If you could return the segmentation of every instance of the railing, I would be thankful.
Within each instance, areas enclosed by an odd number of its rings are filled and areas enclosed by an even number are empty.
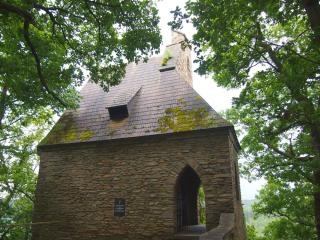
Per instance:
[[[219,225],[215,228],[201,235],[199,239],[202,240],[232,240],[233,238],[234,223],[235,219],[234,213],[222,213],[220,216]]]

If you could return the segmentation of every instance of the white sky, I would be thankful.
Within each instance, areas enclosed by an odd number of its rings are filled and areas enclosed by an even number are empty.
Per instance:
[[[238,96],[239,90],[235,89],[231,90],[227,90],[217,86],[217,84],[209,77],[200,76],[193,72],[193,86],[196,91],[218,112],[226,109],[231,108],[232,98]],[[170,28],[166,23],[172,20],[172,15],[170,11],[175,9],[178,4],[182,9],[186,0],[163,0],[158,2],[159,14],[161,19],[160,24],[161,32],[163,39],[163,43],[161,47],[161,53],[163,53],[165,49],[165,45],[170,44],[171,40],[171,32]],[[253,199],[259,190],[265,182],[265,180],[254,181],[250,183],[245,179],[241,179],[241,189],[242,199]],[[185,33],[190,40],[195,32],[195,29],[194,29],[191,24],[185,26],[181,31]]]

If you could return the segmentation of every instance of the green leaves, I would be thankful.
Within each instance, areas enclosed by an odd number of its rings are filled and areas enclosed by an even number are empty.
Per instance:
[[[46,108],[39,108],[34,112],[30,110],[26,111],[17,104],[15,109],[6,113],[2,126],[4,127],[0,133],[0,191],[1,195],[0,204],[0,235],[2,239],[31,239],[31,221],[35,188],[37,177],[36,170],[38,167],[38,158],[36,154],[36,146],[42,138],[44,134],[50,127],[50,123],[53,112]]]
[[[319,37],[320,21],[315,20],[320,14],[319,1],[314,1],[308,7],[304,1],[282,1],[277,0],[255,1],[248,0],[216,1],[197,0],[186,2],[186,12],[197,31],[192,40],[197,54],[198,70],[199,74],[211,74],[212,78],[221,86],[228,88],[241,88],[240,96],[234,101],[233,108],[227,114],[230,120],[236,125],[242,136],[241,144],[245,161],[241,172],[251,179],[263,177],[269,180],[269,184],[260,194],[261,199],[259,211],[263,214],[274,214],[281,210],[291,218],[281,218],[266,230],[266,239],[283,239],[283,235],[290,239],[304,239],[301,234],[305,231],[307,236],[311,237],[310,232],[314,232],[315,224],[308,229],[297,228],[297,218],[303,213],[293,209],[295,205],[302,209],[307,206],[299,206],[303,203],[312,205],[310,193],[320,194],[319,190],[320,182],[315,176],[320,172],[320,84],[319,80],[320,72],[320,58]],[[170,24],[174,27],[181,25],[186,18],[179,8],[174,11],[175,24]],[[320,214],[312,212],[314,208],[308,208],[310,215],[308,221],[314,216]],[[279,230],[288,228],[288,235],[284,234]]]
[[[8,3],[4,2],[0,4],[1,14],[0,19],[2,23],[0,29],[1,42],[0,49],[0,62],[6,62],[5,66],[0,64],[0,82],[8,84],[11,94],[15,94],[18,99],[22,101],[30,100],[42,106],[52,106],[58,110],[65,107],[76,107],[75,102],[72,98],[77,99],[74,88],[79,85],[85,80],[84,73],[89,73],[90,79],[107,89],[111,86],[118,84],[125,72],[125,66],[129,62],[144,60],[158,49],[161,41],[158,25],[159,20],[155,6],[148,1],[89,1],[52,1],[32,2],[17,1]],[[32,93],[26,90],[33,89]]]
[[[315,47],[304,9],[296,2],[289,6],[282,1],[251,1],[241,0],[213,2],[199,0],[186,3],[187,13],[191,18],[197,31],[193,39],[200,65],[198,71],[203,74],[211,73],[214,80],[223,87],[241,87],[242,91],[234,106],[235,110],[229,114],[236,123],[240,123],[246,132],[242,142],[242,146],[248,159],[248,169],[254,168],[258,176],[267,175],[296,180],[301,177],[305,180],[311,181],[313,169],[312,158],[319,154],[314,147],[314,141],[320,141],[311,137],[320,133],[319,102],[319,89],[320,85],[318,80],[320,59],[319,48]],[[175,17],[181,19],[177,22],[184,19],[184,14],[175,12]],[[292,170],[298,175],[291,174]]]
[[[156,7],[149,0],[137,1],[102,1],[92,0],[76,1],[72,0],[52,1],[26,1],[0,1],[0,183],[0,239],[30,239],[31,215],[32,211],[38,161],[36,154],[36,146],[50,128],[53,121],[53,112],[60,113],[67,108],[77,108],[79,96],[76,90],[87,78],[101,85],[106,90],[120,82],[125,73],[125,68],[128,63],[147,59],[152,53],[157,52],[161,41],[160,32],[158,27],[159,19]],[[64,134],[64,138],[68,140],[76,138],[86,142],[93,136],[90,131],[79,132],[75,130]]]
[[[313,201],[313,192],[311,184],[307,183],[289,183],[272,179],[268,179],[268,184],[259,192],[258,202],[253,205],[254,214],[272,216],[276,219],[267,225],[264,231],[264,235],[263,240],[284,239],[317,239],[314,220]]]

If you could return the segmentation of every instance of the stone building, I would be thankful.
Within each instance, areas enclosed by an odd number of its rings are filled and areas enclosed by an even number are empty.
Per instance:
[[[217,114],[192,88],[192,79],[190,49],[180,47],[185,36],[178,32],[173,32],[172,44],[168,45],[164,56],[151,58],[147,63],[132,64],[128,65],[125,77],[119,85],[111,88],[107,94],[98,85],[88,82],[81,92],[82,99],[78,110],[66,111],[52,130],[39,146],[40,164],[32,231],[34,240],[100,239],[127,240],[207,239],[245,239],[245,234],[239,184],[237,153],[240,147],[233,126]],[[199,224],[199,200],[198,193],[201,185],[205,194],[205,225]]]

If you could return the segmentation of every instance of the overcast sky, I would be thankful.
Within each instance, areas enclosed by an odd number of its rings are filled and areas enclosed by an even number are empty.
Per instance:
[[[231,90],[227,90],[217,86],[213,80],[209,77],[200,76],[193,72],[193,86],[196,91],[217,111],[222,111],[227,109],[231,107],[232,98],[238,96],[239,90],[235,89]],[[162,37],[163,37],[163,43],[161,49],[161,53],[163,53],[165,49],[165,45],[170,44],[171,40],[171,32],[170,27],[166,24],[172,20],[172,14],[170,14],[170,11],[175,9],[178,4],[182,9],[186,0],[163,0],[158,2],[159,13],[161,20],[160,24]],[[242,199],[253,199],[259,190],[265,182],[264,180],[256,181],[250,183],[244,179],[241,179],[241,189]],[[192,36],[195,31],[191,24],[185,26],[181,31],[185,33],[190,40]],[[192,67],[195,68],[195,65]]]

